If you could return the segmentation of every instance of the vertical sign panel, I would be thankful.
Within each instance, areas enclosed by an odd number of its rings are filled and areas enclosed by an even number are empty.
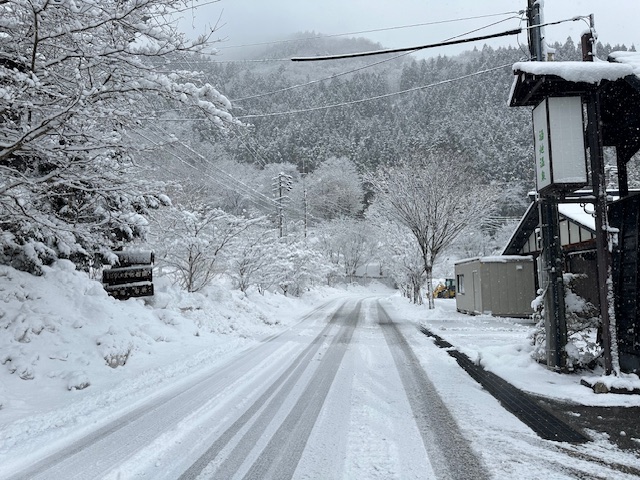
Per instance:
[[[546,190],[567,191],[573,191],[587,184],[586,154],[582,100],[579,96],[572,97],[548,97],[533,109],[534,142],[536,169],[536,182],[538,193]]]
[[[551,175],[551,165],[549,153],[550,153],[547,104],[546,99],[533,109],[534,144],[536,169],[536,185],[538,191],[542,190],[550,185],[552,180]]]
[[[553,97],[548,99],[549,119],[549,129],[551,133],[551,142],[553,177],[553,182],[559,184],[585,185],[587,181],[586,159],[582,102],[580,97]]]

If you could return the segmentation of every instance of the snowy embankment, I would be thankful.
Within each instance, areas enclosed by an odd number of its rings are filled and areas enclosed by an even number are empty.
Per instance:
[[[108,296],[100,283],[77,271],[69,261],[60,261],[40,278],[0,265],[0,433],[0,458],[17,447],[24,451],[32,441],[52,440],[66,433],[78,433],[86,426],[94,425],[133,408],[139,403],[205,368],[223,361],[244,348],[296,321],[313,306],[332,294],[325,290],[305,297],[303,301],[269,293],[246,295],[225,287],[213,287],[202,293],[190,294],[173,287],[163,278],[155,279],[156,296],[146,299],[116,300]]]

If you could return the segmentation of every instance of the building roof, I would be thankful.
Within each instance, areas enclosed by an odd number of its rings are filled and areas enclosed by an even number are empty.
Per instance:
[[[609,56],[609,61],[627,65],[631,66],[633,70],[634,75],[640,79],[640,52],[616,51],[618,52],[612,52]]]
[[[474,257],[470,258],[462,259],[455,262],[455,265],[459,265],[478,262],[479,263],[512,263],[533,262],[533,256],[523,255],[496,255],[494,256]]]
[[[549,96],[570,96],[583,95],[596,91],[600,92],[604,145],[617,147],[619,157],[629,160],[640,148],[640,91],[640,54],[636,52],[612,52],[607,61],[581,62],[519,62],[514,64],[513,69],[515,77],[509,97],[509,106],[535,106]]]
[[[594,205],[590,203],[583,204],[573,203],[558,204],[558,211],[559,215],[579,225],[589,231],[595,234],[595,218],[593,214],[595,210]]]
[[[529,239],[531,235],[539,225],[539,216],[536,202],[532,202],[521,219],[503,251],[503,255],[517,255]],[[566,219],[595,234],[595,218],[589,213],[594,211],[593,204],[589,203],[582,204],[578,203],[558,203],[558,217]]]

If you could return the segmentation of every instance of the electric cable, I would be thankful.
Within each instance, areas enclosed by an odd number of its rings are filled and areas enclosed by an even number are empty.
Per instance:
[[[268,209],[279,208],[279,204],[276,199],[270,198],[254,189],[231,175],[214,164],[204,156],[194,150],[183,142],[177,139],[177,143],[183,147],[191,154],[195,156],[215,170],[221,173],[235,183],[234,187],[239,189],[243,193],[249,196],[249,200],[258,205]],[[213,180],[220,185],[228,187],[232,186],[214,177],[206,172],[198,170],[196,166],[186,162],[182,156],[171,154],[181,162],[193,169]],[[295,213],[298,218],[305,218],[304,212],[285,204],[283,208],[287,213]],[[150,126],[165,138],[170,134],[167,131],[154,126]],[[306,217],[320,222],[321,220],[307,212]],[[150,141],[158,147],[163,146],[156,142],[141,134],[144,138]],[[171,145],[175,148],[175,145]]]
[[[509,63],[498,66],[451,79],[444,80],[430,84],[409,89],[357,100],[303,109],[279,112],[275,112],[264,114],[252,114],[235,117],[237,120],[256,118],[270,117],[312,112],[353,105],[370,101],[382,99],[426,89],[462,80],[494,71],[507,67],[511,67],[513,63]]]
[[[348,54],[308,57],[294,57],[290,59],[295,62],[320,61],[353,58],[376,55],[420,50],[445,46],[457,45],[457,44],[515,35],[522,33],[522,30],[526,30],[559,24],[571,21],[583,20],[584,16],[577,16],[569,19],[562,20],[535,25],[483,36],[462,39],[460,40],[447,41],[431,44],[422,45],[411,47],[407,47],[364,52]]]
[[[421,23],[367,30],[343,33],[333,34],[319,35],[312,37],[307,37],[266,42],[253,43],[240,45],[235,45],[220,47],[219,50],[237,48],[271,45],[317,39],[359,35],[369,33],[376,33],[378,32],[425,26],[430,26],[478,19],[517,14],[521,14],[523,11],[511,11],[509,12],[499,13],[452,19]]]
[[[202,155],[196,154],[199,159],[204,161],[210,166],[230,179],[235,183],[234,187],[244,193],[251,202],[260,207],[270,209],[276,206],[275,201],[246,185],[220,168],[215,166]],[[175,145],[171,144],[171,148],[176,152],[167,149],[167,144],[156,141],[150,138],[142,132],[137,133],[157,147],[164,147],[164,150],[183,164],[212,180],[216,183],[227,188],[233,186],[228,183],[219,178],[215,177],[207,172],[200,169],[195,165],[186,161],[177,149]],[[165,139],[168,132],[157,129],[156,135],[161,135]],[[177,141],[183,146],[185,146],[184,142]]]
[[[392,61],[412,53],[413,52],[407,52],[396,56],[378,61],[367,65],[343,72],[338,73],[330,76],[300,84],[295,85],[264,93],[230,100],[232,102],[239,102],[285,92],[295,89],[312,85],[334,79],[379,65],[388,62]]]
[[[420,50],[439,47],[455,45],[483,40],[515,35],[521,33],[522,28],[482,36],[442,42],[417,46],[388,49],[373,51],[345,54],[310,57],[292,57],[290,61],[297,62],[322,61],[341,59],[346,59],[385,54],[405,52],[414,52]]]
[[[260,195],[268,200],[273,204],[265,205],[263,197],[257,199],[261,201],[258,206],[265,208],[272,209],[276,200],[265,196],[218,167],[199,153],[189,147],[184,142],[176,141],[189,152],[188,155],[191,159],[194,154],[208,165],[234,180],[242,185],[240,189],[241,193],[250,196],[254,194]],[[255,150],[240,138],[241,141],[254,158],[264,167],[268,164],[265,160],[261,158]],[[350,216],[352,212],[332,201],[325,201],[325,203],[335,206],[337,211],[342,214]],[[162,138],[167,138],[170,132],[155,126],[151,126],[155,131],[162,135]],[[284,206],[289,212],[293,211],[299,218],[304,215],[299,209],[292,209],[287,205]],[[181,156],[165,148],[164,151],[168,151],[170,155],[185,163],[183,156]],[[317,221],[322,221],[307,211],[307,217]],[[175,143],[164,145],[172,148],[179,153]],[[230,185],[213,178],[220,185],[230,187]],[[211,176],[203,171],[198,171],[209,178]],[[163,146],[160,143],[154,142],[155,147]],[[193,169],[197,169],[193,164],[187,163]],[[151,141],[148,137],[143,137]],[[242,135],[238,132],[238,136]]]
[[[232,102],[239,102],[251,99],[259,98],[270,95],[281,93],[295,89],[304,87],[330,80],[353,73],[394,60],[414,52],[410,50],[399,55],[370,64],[326,77],[301,84],[295,85],[264,93],[230,100]],[[445,42],[450,41],[456,38],[485,29],[508,20],[522,17],[510,17],[490,24],[450,38],[446,39]],[[502,14],[488,15],[491,16],[504,15]],[[485,18],[484,17],[468,17],[471,18]],[[517,12],[508,12],[512,14]]]
[[[281,93],[295,89],[334,79],[346,75],[353,73],[385,63],[389,62],[410,54],[414,51],[407,51],[396,56],[384,59],[367,65],[343,72],[327,77],[296,85],[273,91],[246,97],[242,97],[237,99],[231,99],[230,102],[238,102],[251,99],[260,98],[268,95]],[[510,17],[475,29],[447,39],[444,41],[449,41],[459,37],[467,35],[490,27],[509,20],[521,17]]]

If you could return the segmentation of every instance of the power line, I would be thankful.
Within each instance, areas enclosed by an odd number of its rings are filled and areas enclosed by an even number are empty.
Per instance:
[[[556,25],[563,23],[584,20],[590,18],[590,16],[577,16],[567,19],[550,22],[549,22],[542,24],[531,25],[524,27],[523,28],[523,29],[528,30],[549,26]]]
[[[522,28],[499,33],[458,40],[448,41],[411,47],[407,47],[392,49],[386,49],[374,51],[346,54],[311,57],[294,57],[290,59],[295,62],[321,61],[361,57],[384,54],[406,52],[412,52],[424,49],[440,47],[460,44],[507,36],[517,35],[522,32]]]
[[[499,24],[513,19],[520,19],[523,17],[517,16],[515,17],[509,17],[478,28],[472,30],[446,39],[446,40],[443,41],[449,41],[480,31]]]
[[[413,92],[446,84],[480,75],[501,69],[507,67],[511,67],[513,63],[507,63],[499,66],[469,74],[456,78],[444,80],[430,84],[405,90],[357,100],[303,109],[280,112],[276,112],[264,114],[254,114],[235,117],[239,120],[242,119],[259,118],[304,113],[329,109],[353,105],[370,101],[382,99]]]
[[[271,209],[280,207],[276,199],[270,198],[252,188],[217,166],[183,142],[177,139],[177,143],[189,152],[197,157],[212,168],[235,182],[236,186],[246,197],[250,201],[256,205],[263,208]],[[321,222],[321,219],[308,212],[304,212],[290,204],[283,204],[282,207],[285,212],[300,219],[308,218],[317,222]],[[227,187],[231,185],[221,180],[198,168],[194,165],[186,161],[180,155],[170,152],[168,153],[185,165],[212,180],[218,184]],[[344,214],[351,215],[350,211],[334,202],[325,199],[325,203],[335,206],[336,210]],[[169,134],[165,130],[152,126],[153,129],[165,138]],[[140,133],[141,136],[151,142],[158,148],[161,144]],[[170,145],[173,149],[177,150],[175,143]]]
[[[194,151],[180,140],[176,141],[183,147],[186,147],[188,151],[231,180],[235,183],[235,187],[247,195],[247,199],[256,205],[265,208],[271,209],[275,207],[275,201],[248,186],[223,170],[213,164],[200,154]],[[194,165],[186,161],[180,154],[176,147],[175,143],[169,145],[175,152],[166,149],[167,145],[158,142],[150,138],[142,132],[139,132],[140,135],[157,147],[163,146],[169,154],[185,165],[212,180],[216,183],[225,187],[230,187],[229,183],[222,180],[198,168]],[[156,135],[166,138],[169,133],[164,130],[155,127],[151,127],[156,130]],[[193,159],[193,155],[187,156]]]
[[[178,144],[186,150],[191,158],[195,156],[215,170],[219,172],[229,179],[235,182],[235,188],[238,188],[243,194],[247,195],[247,199],[256,205],[270,210],[277,206],[276,200],[268,197],[262,193],[254,189],[217,166],[201,154],[193,149],[183,142],[176,139]],[[230,185],[191,164],[183,159],[180,155],[168,152],[175,158],[190,168],[195,170],[222,186],[229,187]],[[296,208],[286,205],[286,212],[293,214],[298,218],[305,218],[305,213]],[[169,132],[156,126],[150,126],[165,138],[169,135]],[[144,138],[153,143],[156,146],[160,148],[161,144],[146,136],[142,133],[138,133]],[[306,217],[319,222],[322,220],[306,212]],[[177,150],[175,143],[169,145]]]
[[[509,12],[483,15],[477,16],[443,20],[430,22],[390,27],[352,32],[344,33],[322,35],[318,35],[311,37],[307,37],[283,40],[236,45],[227,46],[218,48],[219,50],[257,46],[262,46],[310,40],[343,36],[349,36],[386,31],[425,26],[430,26],[478,19],[517,14],[523,13],[523,11],[511,11]]]
[[[326,110],[336,108],[358,104],[405,94],[462,80],[494,71],[507,67],[511,67],[513,63],[509,63],[465,75],[451,79],[444,80],[430,84],[390,93],[362,99],[310,108],[262,114],[252,114],[234,117],[238,120],[256,118],[262,118],[274,116],[280,116]],[[160,121],[185,121],[202,120],[197,118],[161,119],[151,119],[149,120]]]
[[[396,56],[379,61],[354,69],[329,76],[302,84],[295,85],[281,89],[251,96],[239,98],[240,99],[232,99],[231,102],[238,102],[251,99],[259,98],[270,95],[281,93],[295,89],[308,86],[337,78],[363,70],[384,63],[403,57],[411,53],[410,51]]]
[[[262,158],[261,158],[256,149],[243,140],[241,133],[237,133],[238,137],[241,142],[250,153],[252,157],[264,167],[267,167],[267,162]],[[346,208],[330,200],[325,199],[324,202],[330,204],[334,206],[336,210],[345,215],[350,215],[353,213]],[[308,212],[308,211],[303,214],[309,218],[317,221],[321,220]],[[296,213],[300,214],[300,211],[296,209]]]
[[[394,49],[386,49],[375,51],[364,52],[348,54],[310,57],[296,57],[290,59],[295,62],[320,61],[360,57],[384,54],[406,52],[414,52],[420,50],[453,45],[513,35],[519,35],[523,29],[526,30],[548,26],[561,24],[566,22],[583,20],[586,16],[576,16],[569,19],[560,20],[552,22],[524,27],[494,34],[457,40],[443,42],[410,47],[406,47]]]
[[[245,147],[250,154],[256,162],[260,163],[263,167],[267,165],[267,163],[264,159],[260,157],[256,149],[249,145],[245,140],[241,131],[236,132],[236,136]]]
[[[346,75],[379,65],[383,63],[389,62],[408,55],[412,53],[412,51],[407,51],[399,55],[381,60],[367,65],[343,72],[339,73],[320,79],[315,80],[301,84],[291,86],[277,90],[251,96],[229,100],[232,102],[238,102],[251,99],[259,98],[270,95],[281,93],[295,89],[308,86],[325,81],[334,79]],[[475,29],[447,39],[444,41],[449,41],[462,36],[482,30],[506,21],[513,19],[515,17],[510,17]]]

